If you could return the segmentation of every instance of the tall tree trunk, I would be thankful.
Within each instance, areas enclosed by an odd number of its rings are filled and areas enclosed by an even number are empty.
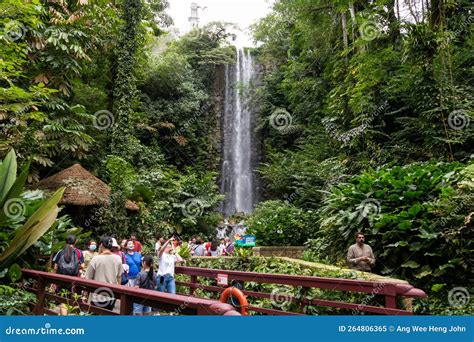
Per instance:
[[[429,15],[430,19],[430,25],[432,29],[436,29],[441,23],[442,19],[441,11],[442,13],[442,0],[431,0],[430,13]]]
[[[356,14],[353,2],[349,2],[349,9],[351,17],[352,25],[352,41],[355,41],[355,30],[357,26],[356,15]]]
[[[397,0],[393,0],[387,5],[388,11],[388,19],[389,23],[390,37],[392,42],[398,42],[400,35],[400,28],[399,21],[395,12],[395,11],[397,4]]]
[[[341,13],[341,19],[343,34],[344,49],[348,50],[348,38],[347,23],[346,13]]]

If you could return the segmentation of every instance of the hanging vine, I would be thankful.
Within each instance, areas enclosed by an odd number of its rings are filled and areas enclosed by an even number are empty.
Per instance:
[[[144,8],[142,0],[124,0],[123,5],[123,16],[124,24],[121,30],[121,35],[119,49],[117,52],[117,63],[113,94],[113,112],[115,119],[114,129],[112,131],[112,136],[111,153],[119,155],[125,151],[130,133],[130,119],[134,111],[134,107],[137,102],[137,93],[136,78],[134,74],[134,69],[136,65],[136,56],[143,36],[140,25],[144,12]]]

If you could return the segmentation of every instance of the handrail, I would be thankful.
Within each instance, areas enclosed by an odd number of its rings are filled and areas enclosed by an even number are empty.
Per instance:
[[[178,314],[219,315],[240,315],[232,306],[213,300],[182,295],[175,295],[151,290],[139,289],[120,285],[116,285],[82,278],[35,270],[27,269],[22,269],[22,273],[25,278],[33,278],[38,279],[36,288],[27,289],[36,293],[38,298],[34,310],[34,314],[39,315],[52,312],[44,307],[45,299],[49,299],[60,302],[67,302],[67,299],[46,292],[46,287],[50,284],[63,285],[73,285],[76,291],[86,290],[91,292],[101,290],[95,294],[107,294],[110,298],[120,300],[120,309],[118,313],[111,310],[107,310],[103,308],[97,307],[85,302],[78,302],[81,309],[101,314],[119,315],[132,315],[133,303],[138,303],[156,308],[170,311],[174,311]]]
[[[307,288],[316,288],[320,289],[366,293],[372,295],[383,295],[385,298],[385,307],[369,305],[363,303],[359,304],[342,302],[333,300],[305,299],[300,300],[290,296],[285,296],[287,301],[298,302],[303,306],[310,305],[328,306],[338,308],[355,310],[358,312],[362,311],[380,314],[401,315],[410,315],[413,311],[397,308],[397,297],[426,297],[425,291],[416,288],[409,284],[405,284],[336,278],[264,273],[235,271],[218,269],[208,269],[196,267],[177,266],[175,270],[176,274],[182,274],[190,276],[190,282],[176,282],[176,284],[189,287],[189,293],[192,295],[197,287],[207,291],[216,292],[222,292],[225,288],[200,284],[197,277],[216,278],[218,274],[223,274],[227,275],[229,284],[233,280],[296,286]],[[267,298],[272,298],[272,294],[267,293],[243,290],[245,294],[252,297]],[[273,314],[290,314],[282,310],[249,307],[253,310]]]

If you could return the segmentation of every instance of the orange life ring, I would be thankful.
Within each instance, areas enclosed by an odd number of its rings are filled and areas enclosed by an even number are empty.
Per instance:
[[[235,296],[238,300],[240,304],[240,311],[242,315],[248,315],[248,310],[249,304],[243,292],[239,289],[235,287],[227,287],[222,293],[220,298],[220,302],[225,303],[227,303],[228,300],[231,295]]]

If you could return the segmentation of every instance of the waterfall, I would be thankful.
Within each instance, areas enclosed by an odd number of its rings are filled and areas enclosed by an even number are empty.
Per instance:
[[[225,100],[222,130],[222,141],[223,139],[221,178],[220,191],[227,196],[221,208],[225,216],[239,212],[250,213],[256,200],[255,191],[256,187],[253,162],[255,158],[251,155],[256,152],[252,135],[255,119],[254,110],[250,109],[249,99],[255,79],[255,64],[250,51],[245,52],[241,49],[237,49],[236,65],[227,65],[225,71]]]

